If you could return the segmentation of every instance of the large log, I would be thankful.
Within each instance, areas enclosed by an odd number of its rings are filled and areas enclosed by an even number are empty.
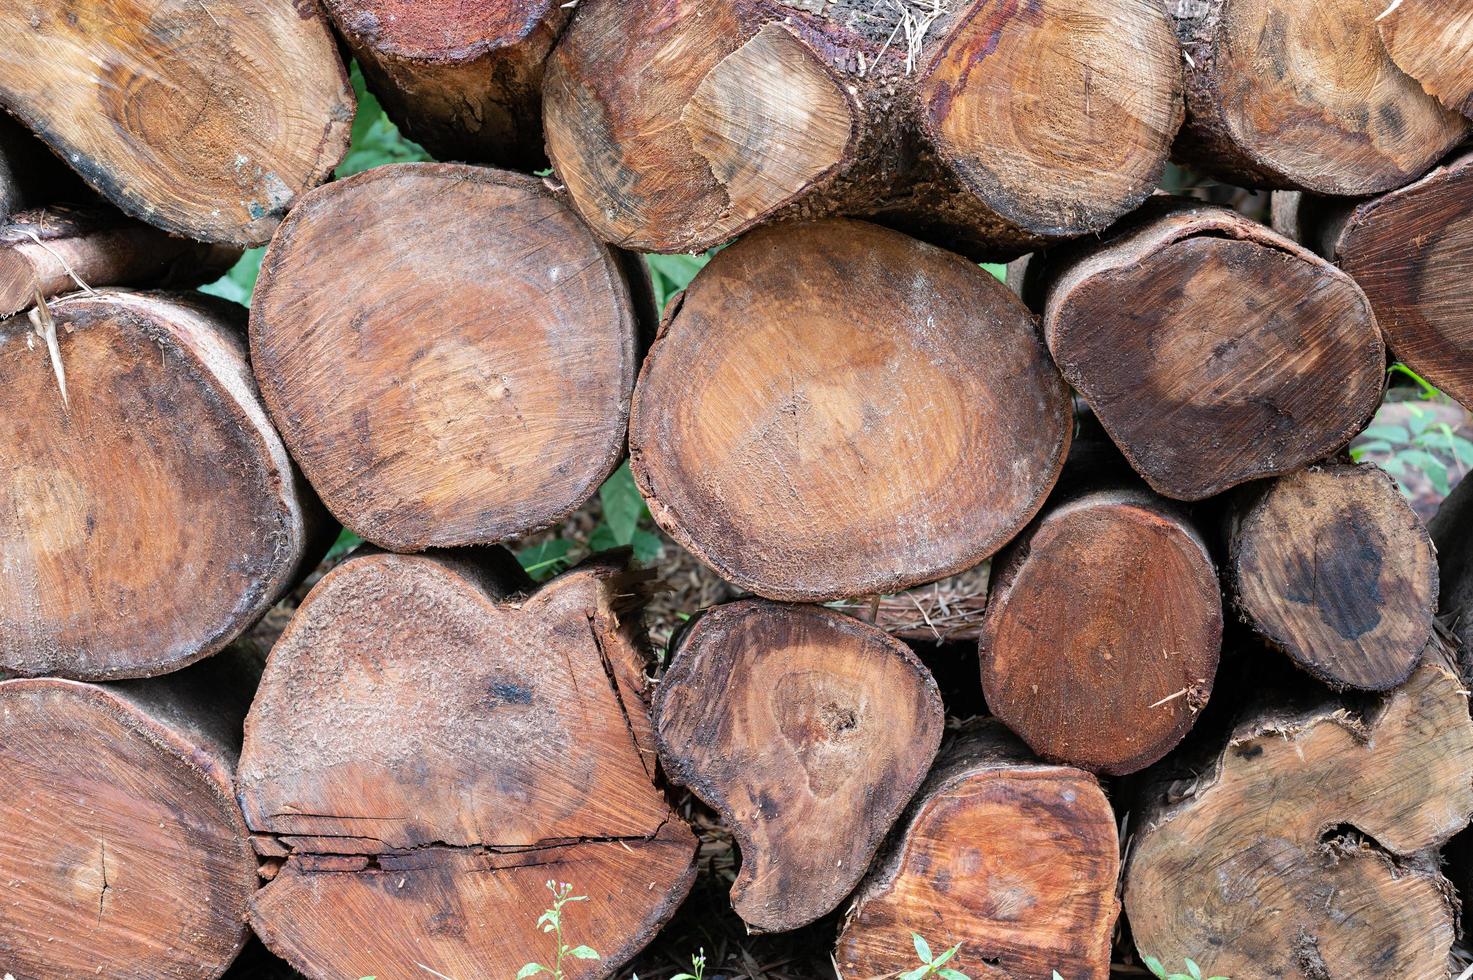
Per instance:
[[[1274,195],[1274,221],[1348,272],[1366,292],[1393,355],[1465,405],[1473,405],[1473,291],[1466,272],[1473,261],[1473,151],[1453,157],[1418,182],[1364,202],[1321,197]]]
[[[1150,0],[1048,0],[1027,6],[983,0],[923,7],[839,0],[585,0],[548,63],[544,109],[549,156],[580,212],[605,240],[645,251],[696,251],[720,244],[759,223],[785,216],[876,215],[972,255],[1014,254],[1045,241],[1101,229],[1144,199],[1157,184],[1182,115],[1180,55],[1163,10]]]
[[[1131,822],[1136,831],[1125,883],[1125,907],[1138,951],[1170,963],[1196,957],[1206,971],[1233,977],[1331,978],[1448,977],[1449,951],[1454,939],[1454,898],[1439,870],[1436,849],[1467,824],[1473,812],[1473,727],[1465,688],[1436,643],[1424,664],[1379,706],[1362,715],[1337,702],[1291,714],[1260,707],[1239,725],[1217,755],[1177,772],[1164,771]]]
[[[949,966],[971,977],[1048,977],[1054,970],[1073,980],[1108,980],[1111,938],[1119,908],[1116,891],[1120,857],[1114,813],[1095,778],[1078,769],[1038,763],[999,723],[988,722],[964,728],[945,748],[889,850],[858,889],[839,936],[834,961],[841,977],[853,980],[889,976],[916,967],[910,933],[920,932],[936,953],[961,944]]]
[[[525,962],[549,956],[538,918],[548,903],[547,879],[568,883],[590,901],[570,907],[563,925],[570,944],[588,944],[602,957],[564,963],[570,977],[608,977],[648,941],[683,899],[694,878],[695,839],[654,784],[655,748],[643,690],[643,661],[634,644],[641,584],[607,563],[573,570],[526,599],[512,592],[525,586],[513,559],[498,549],[469,558],[356,553],[315,585],[271,653],[246,725],[238,782],[239,799],[271,879],[251,902],[251,923],[268,947],[310,977],[417,976],[424,967],[452,977],[513,977]]]
[[[327,23],[311,2],[291,3],[262,0],[118,0],[104,4],[78,4],[65,0],[38,0],[0,6],[0,35],[7,39],[0,57],[0,103],[21,119],[92,186],[134,217],[190,238],[245,246],[264,243],[300,193],[327,179],[347,149],[355,102]]]
[[[586,501],[619,463],[623,450],[638,351],[637,291],[619,254],[595,240],[580,220],[535,178],[460,164],[407,164],[376,168],[310,193],[284,223],[265,256],[251,314],[251,359],[266,402],[302,470],[340,521],[373,543],[400,551],[495,542],[557,523]],[[344,293],[342,270],[352,269],[356,289]]]
[[[528,171],[547,165],[542,139],[541,90],[544,64],[571,12],[571,5],[555,0],[488,0],[472,4],[458,0],[326,0],[326,8],[363,70],[370,87],[401,131],[424,146],[436,159],[491,163]]]
[[[1023,306],[994,278],[962,258],[870,224],[834,220],[761,229],[716,255],[671,308],[643,368],[630,422],[630,463],[657,523],[730,582],[771,599],[815,601],[899,591],[971,567],[1009,540],[1033,516],[1056,479],[1070,440],[1071,404]]]
[[[1473,10],[1460,0],[1393,0],[1377,19],[1381,38],[1392,61],[1445,106],[1473,118]]]
[[[27,676],[50,674],[92,680],[147,676],[174,670],[220,649],[259,617],[316,561],[321,509],[298,477],[254,390],[241,337],[243,310],[222,301],[160,294],[105,291],[69,296],[35,313],[36,337],[29,317],[0,322],[0,389],[19,410],[0,413],[0,610],[0,670]]]
[[[185,287],[199,285],[217,278],[240,257],[238,248],[205,244],[169,235],[153,227],[129,219],[112,209],[55,206],[16,214],[0,227],[0,317],[9,316],[35,304],[38,294],[45,299],[87,287],[126,286]]]
[[[654,705],[660,759],[668,774],[722,814],[737,838],[743,863],[732,890],[732,906],[753,931],[774,932],[800,928],[833,910],[861,879],[889,829],[926,776],[941,740],[945,712],[931,674],[907,647],[878,628],[826,609],[744,600],[704,612],[682,633]]]
[[[1238,609],[1262,635],[1311,675],[1338,689],[1387,690],[1404,682],[1418,663],[1432,632],[1438,597],[1437,558],[1425,527],[1387,474],[1375,466],[1332,463],[1312,467],[1244,491],[1230,514],[1228,579]]]
[[[1045,298],[1044,333],[1054,359],[1130,462],[1158,493],[1181,500],[1201,500],[1244,482],[1290,472],[1342,448],[1373,414],[1384,388],[1385,348],[1369,303],[1352,278],[1296,244],[1227,209],[1163,199],[1155,200],[1112,238],[1058,262]]]
[[[1158,760],[1183,739],[1211,694],[1222,640],[1223,608],[1216,568],[1202,537],[1178,507],[1142,489],[1115,487],[1092,490],[1055,503],[997,559],[979,646],[982,684],[988,707],[1044,759],[1115,776],[1136,771]]]
[[[1363,195],[1387,191],[1418,178],[1468,133],[1468,121],[1442,106],[1394,63],[1381,39],[1376,17],[1389,5],[1381,0],[1184,0],[1168,4],[1187,60],[1187,121],[1176,149],[1193,167],[1245,186],[1302,189],[1326,194]]]
[[[211,980],[225,971],[247,939],[246,909],[257,884],[256,859],[232,789],[241,720],[255,679],[231,653],[165,678],[97,685],[57,679],[20,679],[0,682],[0,883],[0,971],[20,979],[106,977],[142,980]]]

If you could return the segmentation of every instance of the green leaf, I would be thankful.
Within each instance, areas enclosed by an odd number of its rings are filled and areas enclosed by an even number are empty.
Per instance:
[[[223,298],[244,306],[249,307],[265,249],[264,246],[246,250],[237,261],[219,280],[200,287],[201,292]]]
[[[568,556],[573,546],[571,541],[559,538],[549,538],[520,550],[515,554],[524,571],[537,582],[551,577],[561,570],[567,563]]]
[[[901,974],[899,980],[919,980],[928,975],[930,968],[927,964]]]
[[[984,263],[980,266],[1000,281],[1006,282],[1007,264],[996,263]]]
[[[938,958],[931,962],[931,966],[940,966],[948,961],[957,953],[960,948],[961,943],[959,943],[945,952]]]
[[[1201,971],[1198,965],[1190,958],[1186,958],[1184,962],[1193,980],[1202,980]]]
[[[363,539],[354,532],[344,528],[328,551],[325,560],[334,561],[341,559],[363,543]]]
[[[1411,441],[1411,435],[1405,427],[1398,425],[1381,423],[1369,426],[1359,434],[1358,439],[1386,440],[1395,444],[1405,444]]]
[[[552,972],[549,968],[537,963],[526,963],[519,971],[516,976],[516,980],[527,980],[525,979],[543,972]]]
[[[914,947],[917,955],[923,963],[931,964],[933,955],[931,950],[925,939],[915,932],[911,932]]]
[[[969,976],[954,969],[946,968],[938,971],[938,975],[947,980],[972,980]]]
[[[572,948],[568,951],[569,955],[582,960],[596,960],[600,959],[600,954],[587,945],[580,945]]]
[[[1414,404],[1408,404],[1408,426],[1414,436],[1421,436],[1436,420],[1436,416],[1431,412]]]
[[[687,973],[681,973],[673,976],[670,980],[698,980],[694,975]]]
[[[648,565],[659,561],[664,555],[664,542],[656,533],[639,527],[634,533],[632,542],[634,559],[640,563]]]
[[[356,61],[350,65],[350,77],[358,103],[351,131],[350,148],[334,173],[340,179],[374,167],[390,163],[426,161],[432,159],[423,148],[401,136],[396,126],[385,114],[379,102],[367,88],[360,68]]]
[[[1392,444],[1384,440],[1375,439],[1362,442],[1358,441],[1351,448],[1352,458],[1358,461],[1368,454],[1390,452],[1393,448]]]
[[[1446,496],[1450,491],[1449,478],[1446,465],[1430,453],[1423,450],[1412,449],[1400,452],[1397,457],[1406,464],[1422,470],[1439,494]]]
[[[1168,976],[1162,963],[1156,958],[1149,956],[1144,956],[1142,960],[1144,964],[1151,973],[1162,980],[1169,980]]]
[[[1063,980],[1063,977],[1055,970],[1052,974],[1052,980]]]
[[[1396,362],[1388,370],[1388,377],[1395,374],[1402,374],[1410,379],[1421,388],[1421,399],[1428,400],[1437,397],[1441,394],[1439,390],[1424,378],[1401,362]]]
[[[617,469],[602,486],[599,492],[603,510],[602,525],[607,527],[617,546],[626,546],[631,544],[640,519],[646,512],[645,504],[634,482],[627,462]]]

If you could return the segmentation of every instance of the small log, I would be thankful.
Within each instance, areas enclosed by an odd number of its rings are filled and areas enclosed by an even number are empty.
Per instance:
[[[8,223],[0,225],[0,317],[12,315],[34,305],[38,294],[46,299],[87,287],[126,286],[187,287],[218,279],[239,257],[240,251],[232,247],[204,244],[172,236],[108,209],[57,206],[13,215]]]
[[[416,976],[426,968],[453,977],[512,977],[526,961],[550,956],[538,918],[550,899],[544,885],[551,877],[590,898],[565,912],[564,933],[571,945],[590,945],[602,959],[564,961],[570,978],[608,977],[645,944],[683,900],[694,878],[695,839],[654,784],[655,749],[643,688],[644,662],[633,641],[642,583],[607,563],[576,568],[526,599],[513,593],[527,585],[510,555],[496,548],[475,559],[355,553],[316,584],[271,653],[246,728],[237,789],[247,823],[258,839],[270,880],[251,902],[251,924],[267,946],[309,977]]]
[[[1336,689],[1388,690],[1403,683],[1415,668],[1432,633],[1438,595],[1437,558],[1425,527],[1387,474],[1376,466],[1329,463],[1302,470],[1246,492],[1236,501],[1230,518],[1228,578],[1237,607],[1262,635],[1308,673]]]
[[[827,609],[745,600],[714,608],[690,623],[680,638],[654,705],[660,759],[667,773],[720,813],[737,838],[743,862],[731,892],[733,908],[754,932],[781,932],[805,926],[836,908],[861,879],[888,831],[925,777],[941,741],[945,711],[934,679],[907,646],[875,627]]]
[[[1111,938],[1119,908],[1116,892],[1120,855],[1114,814],[1096,779],[1081,770],[1037,762],[999,723],[969,725],[948,743],[889,850],[858,888],[838,939],[835,961],[840,977],[855,980],[892,975],[916,967],[910,932],[920,932],[936,953],[961,944],[948,966],[972,977],[1045,977],[1056,971],[1072,980],[1108,980]]]
[[[57,679],[19,679],[0,682],[0,875],[6,897],[0,904],[0,970],[23,980],[46,977],[103,977],[211,980],[225,971],[247,940],[246,910],[256,886],[256,861],[232,788],[240,726],[254,677],[229,653],[161,679],[97,685]]]
[[[973,255],[1016,254],[1044,242],[1103,228],[1142,201],[1157,184],[1182,115],[1180,54],[1163,10],[1147,0],[1052,0],[1023,7],[986,0],[939,4],[936,14],[847,0],[827,4],[784,0],[585,0],[548,63],[543,107],[549,156],[579,210],[603,239],[642,251],[685,252],[716,246],[762,222],[790,216],[874,215]]]
[[[1473,731],[1466,691],[1439,643],[1409,681],[1364,715],[1336,702],[1293,714],[1262,707],[1243,721],[1217,754],[1177,773],[1164,772],[1131,822],[1136,831],[1125,883],[1125,906],[1137,949],[1169,964],[1196,957],[1205,972],[1235,977],[1329,978],[1448,977],[1448,955],[1454,939],[1454,898],[1438,867],[1437,848],[1468,823],[1473,811]]]
[[[1457,638],[1460,655],[1473,667],[1473,481],[1465,477],[1442,503],[1427,526],[1436,550],[1440,581],[1439,616],[1442,622]]]
[[[979,644],[982,685],[989,709],[1043,758],[1114,776],[1134,772],[1160,759],[1183,738],[1210,697],[1222,642],[1223,608],[1215,565],[1201,536],[1176,506],[1142,489],[1098,488],[1053,505],[998,558]]]
[[[1401,0],[1390,5],[1377,20],[1380,36],[1392,61],[1446,107],[1473,118],[1473,10],[1460,0]]]
[[[1453,157],[1416,183],[1367,201],[1349,202],[1325,198],[1274,197],[1275,222],[1297,231],[1296,237],[1339,265],[1363,287],[1394,356],[1465,405],[1473,405],[1473,292],[1466,273],[1473,258],[1473,151]]]
[[[1159,494],[1182,500],[1200,500],[1247,481],[1287,473],[1339,450],[1363,427],[1382,398],[1386,354],[1369,302],[1353,279],[1307,250],[1230,210],[1162,198],[1144,208],[1135,222],[1110,239],[1060,262],[1045,296],[1044,333],[1056,363],[1133,466]]]
[[[310,2],[289,3],[258,0],[133,0],[79,5],[67,0],[37,0],[0,6],[0,35],[8,39],[0,63],[0,103],[27,125],[94,188],[130,215],[176,234],[205,241],[246,246],[263,244],[300,193],[329,178],[347,149],[355,102],[327,22]]]
[[[1196,0],[1168,4],[1186,59],[1187,121],[1177,145],[1178,154],[1194,168],[1244,186],[1303,190],[1340,195],[1367,195],[1393,189],[1418,178],[1468,134],[1468,121],[1443,106],[1394,63],[1381,39],[1376,16],[1388,6],[1376,0]]]
[[[571,5],[555,0],[489,0],[470,4],[457,0],[326,0],[327,10],[361,66],[369,86],[399,129],[438,159],[490,163],[528,171],[547,166],[542,138],[541,91],[544,63],[572,12]]]
[[[305,475],[340,522],[375,544],[398,551],[496,542],[558,523],[590,497],[621,460],[639,347],[635,297],[621,255],[595,240],[575,214],[534,178],[464,165],[410,164],[375,168],[309,194],[285,221],[264,258],[251,315],[252,362],[266,402]],[[345,268],[362,287],[345,294],[341,280]]]
[[[253,623],[315,562],[326,523],[257,399],[240,335],[244,317],[237,306],[208,298],[105,291],[68,296],[29,317],[0,322],[0,390],[26,411],[0,412],[0,511],[0,670],[26,676],[50,674],[87,680],[150,676],[175,670],[220,649]]]
[[[762,229],[716,255],[671,308],[642,371],[630,424],[631,468],[657,522],[673,537],[736,586],[775,600],[820,601],[900,591],[975,566],[1018,532],[1036,512],[1060,472],[1072,425],[1069,396],[1036,336],[1033,319],[1004,286],[974,264],[895,232],[852,221],[834,220]]]

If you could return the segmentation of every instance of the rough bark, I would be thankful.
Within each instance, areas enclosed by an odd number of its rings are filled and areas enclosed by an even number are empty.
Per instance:
[[[1232,512],[1229,533],[1229,580],[1238,609],[1261,634],[1307,672],[1336,689],[1355,688],[1382,692],[1403,683],[1415,668],[1430,637],[1438,599],[1437,558],[1425,527],[1387,474],[1375,466],[1331,463],[1296,472],[1242,494]]]
[[[1043,242],[1101,229],[1144,199],[1158,182],[1182,115],[1180,58],[1166,14],[1151,0],[1048,0],[1027,6],[984,0],[950,4],[921,30],[916,11],[849,0],[586,0],[548,62],[544,107],[549,156],[580,212],[605,240],[645,251],[696,251],[720,244],[759,223],[781,216],[873,215],[972,255],[1018,253]]]
[[[187,287],[215,280],[239,258],[239,250],[170,236],[152,227],[127,218],[111,209],[56,206],[13,215],[0,229],[0,317],[11,315],[34,305],[38,294],[46,299],[85,287],[124,286]]]
[[[1473,118],[1473,11],[1459,0],[1401,0],[1389,5],[1384,15],[1377,18],[1380,36],[1392,61],[1446,107]]]
[[[800,928],[833,910],[856,887],[889,829],[925,777],[941,741],[944,714],[939,692],[928,670],[907,647],[878,628],[826,609],[744,600],[706,611],[684,631],[656,699],[656,730],[661,761],[669,775],[718,811],[736,836],[743,860],[732,890],[732,905],[751,929],[770,933]]]
[[[1290,472],[1340,449],[1361,429],[1379,404],[1384,384],[1385,348],[1368,300],[1352,278],[1301,247],[1230,210],[1160,198],[1116,236],[1061,263],[1047,292],[1043,330],[1054,359],[1130,462],[1158,493],[1181,500],[1200,500],[1244,482]]]
[[[27,676],[51,674],[90,680],[148,676],[177,669],[220,649],[264,613],[320,554],[315,548],[325,521],[260,404],[246,363],[239,307],[219,301],[160,294],[105,291],[70,296],[48,306],[55,325],[55,360],[27,317],[0,322],[0,390],[27,410],[0,413],[0,583],[0,670]]]
[[[1078,769],[1039,763],[998,723],[987,722],[964,728],[945,748],[888,852],[860,886],[840,932],[834,961],[841,977],[853,980],[889,976],[916,966],[909,933],[919,931],[936,952],[962,944],[949,966],[977,980],[1050,976],[1055,970],[1072,980],[1108,980],[1111,937],[1119,910],[1116,889],[1120,860],[1114,814],[1095,778]]]
[[[1031,519],[1056,479],[1069,443],[1072,420],[1067,392],[1038,340],[1031,316],[996,279],[962,258],[870,224],[831,220],[762,229],[716,255],[672,307],[642,370],[629,430],[632,470],[658,524],[728,581],[770,599],[813,601],[895,592],[972,567],[1006,542]]]
[[[326,0],[326,8],[364,71],[368,84],[398,127],[438,159],[491,163],[529,171],[547,165],[542,139],[541,90],[544,63],[572,12],[569,6],[557,0]]]
[[[1138,951],[1172,964],[1196,957],[1205,971],[1235,977],[1327,978],[1446,977],[1454,931],[1454,898],[1438,867],[1436,849],[1469,822],[1473,809],[1473,729],[1466,692],[1439,644],[1407,682],[1364,715],[1336,703],[1288,715],[1262,707],[1240,724],[1220,752],[1200,767],[1154,786],[1132,823],[1136,830],[1125,886],[1125,906]]]
[[[643,660],[633,641],[642,583],[607,563],[575,569],[526,598],[509,593],[525,584],[510,556],[498,549],[469,558],[362,554],[351,557],[316,584],[272,652],[247,723],[237,790],[270,880],[252,901],[251,923],[265,944],[310,977],[415,976],[423,966],[450,977],[509,977],[548,946],[537,919],[548,903],[547,879],[568,882],[590,901],[568,907],[566,935],[599,951],[602,959],[564,962],[572,978],[607,977],[644,945],[684,898],[694,877],[695,839],[654,784],[655,748],[643,688]]]
[[[117,0],[104,4],[78,4],[63,0],[5,4],[0,11],[0,31],[8,40],[0,54],[0,103],[22,120],[93,187],[135,218],[194,239],[240,245],[264,244],[299,193],[327,179],[347,149],[354,99],[327,23],[309,0],[293,3],[258,0]]]
[[[398,551],[495,542],[559,522],[588,499],[622,458],[638,348],[635,298],[620,255],[594,239],[579,219],[535,178],[464,165],[408,164],[380,167],[313,192],[286,220],[264,258],[251,315],[252,361],[264,398],[302,470],[340,521],[373,543]],[[341,276],[352,269],[355,289],[345,294]]]
[[[1187,121],[1177,145],[1178,155],[1195,168],[1245,186],[1308,190],[1326,194],[1361,195],[1385,191],[1416,180],[1468,133],[1468,121],[1442,106],[1393,62],[1383,43],[1376,18],[1388,5],[1382,0],[1173,0],[1167,5],[1187,60],[1186,85]]]
[[[256,860],[233,793],[232,778],[240,726],[253,680],[227,654],[166,678],[99,685],[56,679],[19,679],[0,682],[0,879],[5,882],[5,901],[0,902],[0,969],[18,979],[111,977],[145,980],[210,980],[223,974],[246,940],[245,910],[256,885]]]
[[[1466,271],[1473,265],[1473,151],[1454,156],[1416,183],[1369,200],[1346,202],[1333,199],[1274,195],[1275,223],[1298,233],[1296,237],[1337,263],[1363,287],[1394,356],[1465,405],[1473,405],[1473,289]]]
[[[1465,478],[1442,503],[1427,527],[1437,552],[1440,581],[1439,618],[1457,637],[1459,650],[1464,657],[1473,658],[1473,482]]]
[[[1136,771],[1160,759],[1184,737],[1210,696],[1222,642],[1223,610],[1216,569],[1203,539],[1177,506],[1143,490],[1115,488],[1090,491],[1053,505],[998,559],[979,645],[982,684],[989,708],[1043,758],[1115,776]]]

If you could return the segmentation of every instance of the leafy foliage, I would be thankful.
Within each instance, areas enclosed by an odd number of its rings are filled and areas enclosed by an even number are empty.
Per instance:
[[[385,164],[428,161],[432,159],[424,149],[401,135],[397,127],[387,116],[375,96],[367,90],[360,66],[355,60],[350,67],[350,78],[358,104],[352,128],[349,151],[334,172],[339,179]]]
[[[587,901],[587,896],[572,896],[572,885],[548,880],[545,885],[553,895],[552,907],[544,911],[536,922],[543,932],[553,934],[555,957],[553,967],[534,962],[526,963],[516,975],[516,980],[523,980],[544,973],[550,974],[554,980],[565,980],[564,963],[567,959],[582,960],[599,960],[601,955],[587,945],[571,946],[565,942],[563,931],[563,916],[565,906],[574,902]]]
[[[553,576],[568,567],[585,554],[630,546],[635,560],[649,565],[663,557],[663,541],[652,529],[653,523],[646,505],[636,486],[626,461],[607,479],[598,492],[603,515],[584,543],[568,538],[545,539],[518,551],[517,558],[528,575],[539,581]]]
[[[1473,442],[1457,434],[1447,422],[1438,420],[1432,411],[1414,403],[1407,403],[1407,425],[1376,421],[1361,433],[1351,451],[1352,459],[1359,461],[1371,456],[1394,477],[1403,482],[1410,469],[1421,470],[1438,494],[1444,496],[1450,492],[1452,480],[1446,460],[1448,456],[1465,470],[1473,467]]]
[[[944,965],[953,958],[960,948],[959,943],[937,956],[933,954],[927,941],[917,933],[911,932],[914,948],[921,965],[900,975],[899,980],[921,980],[928,977],[940,977],[944,980],[971,980],[967,975]]]
[[[663,310],[673,295],[684,289],[715,253],[714,249],[702,255],[645,255],[646,264],[649,269],[658,309]]]
[[[1158,980],[1204,980],[1202,971],[1198,965],[1190,958],[1185,959],[1184,964],[1188,971],[1184,973],[1180,972],[1168,973],[1162,963],[1154,957],[1147,956],[1142,958],[1144,964]],[[1229,978],[1222,976],[1205,977],[1205,980],[1229,980]]]

